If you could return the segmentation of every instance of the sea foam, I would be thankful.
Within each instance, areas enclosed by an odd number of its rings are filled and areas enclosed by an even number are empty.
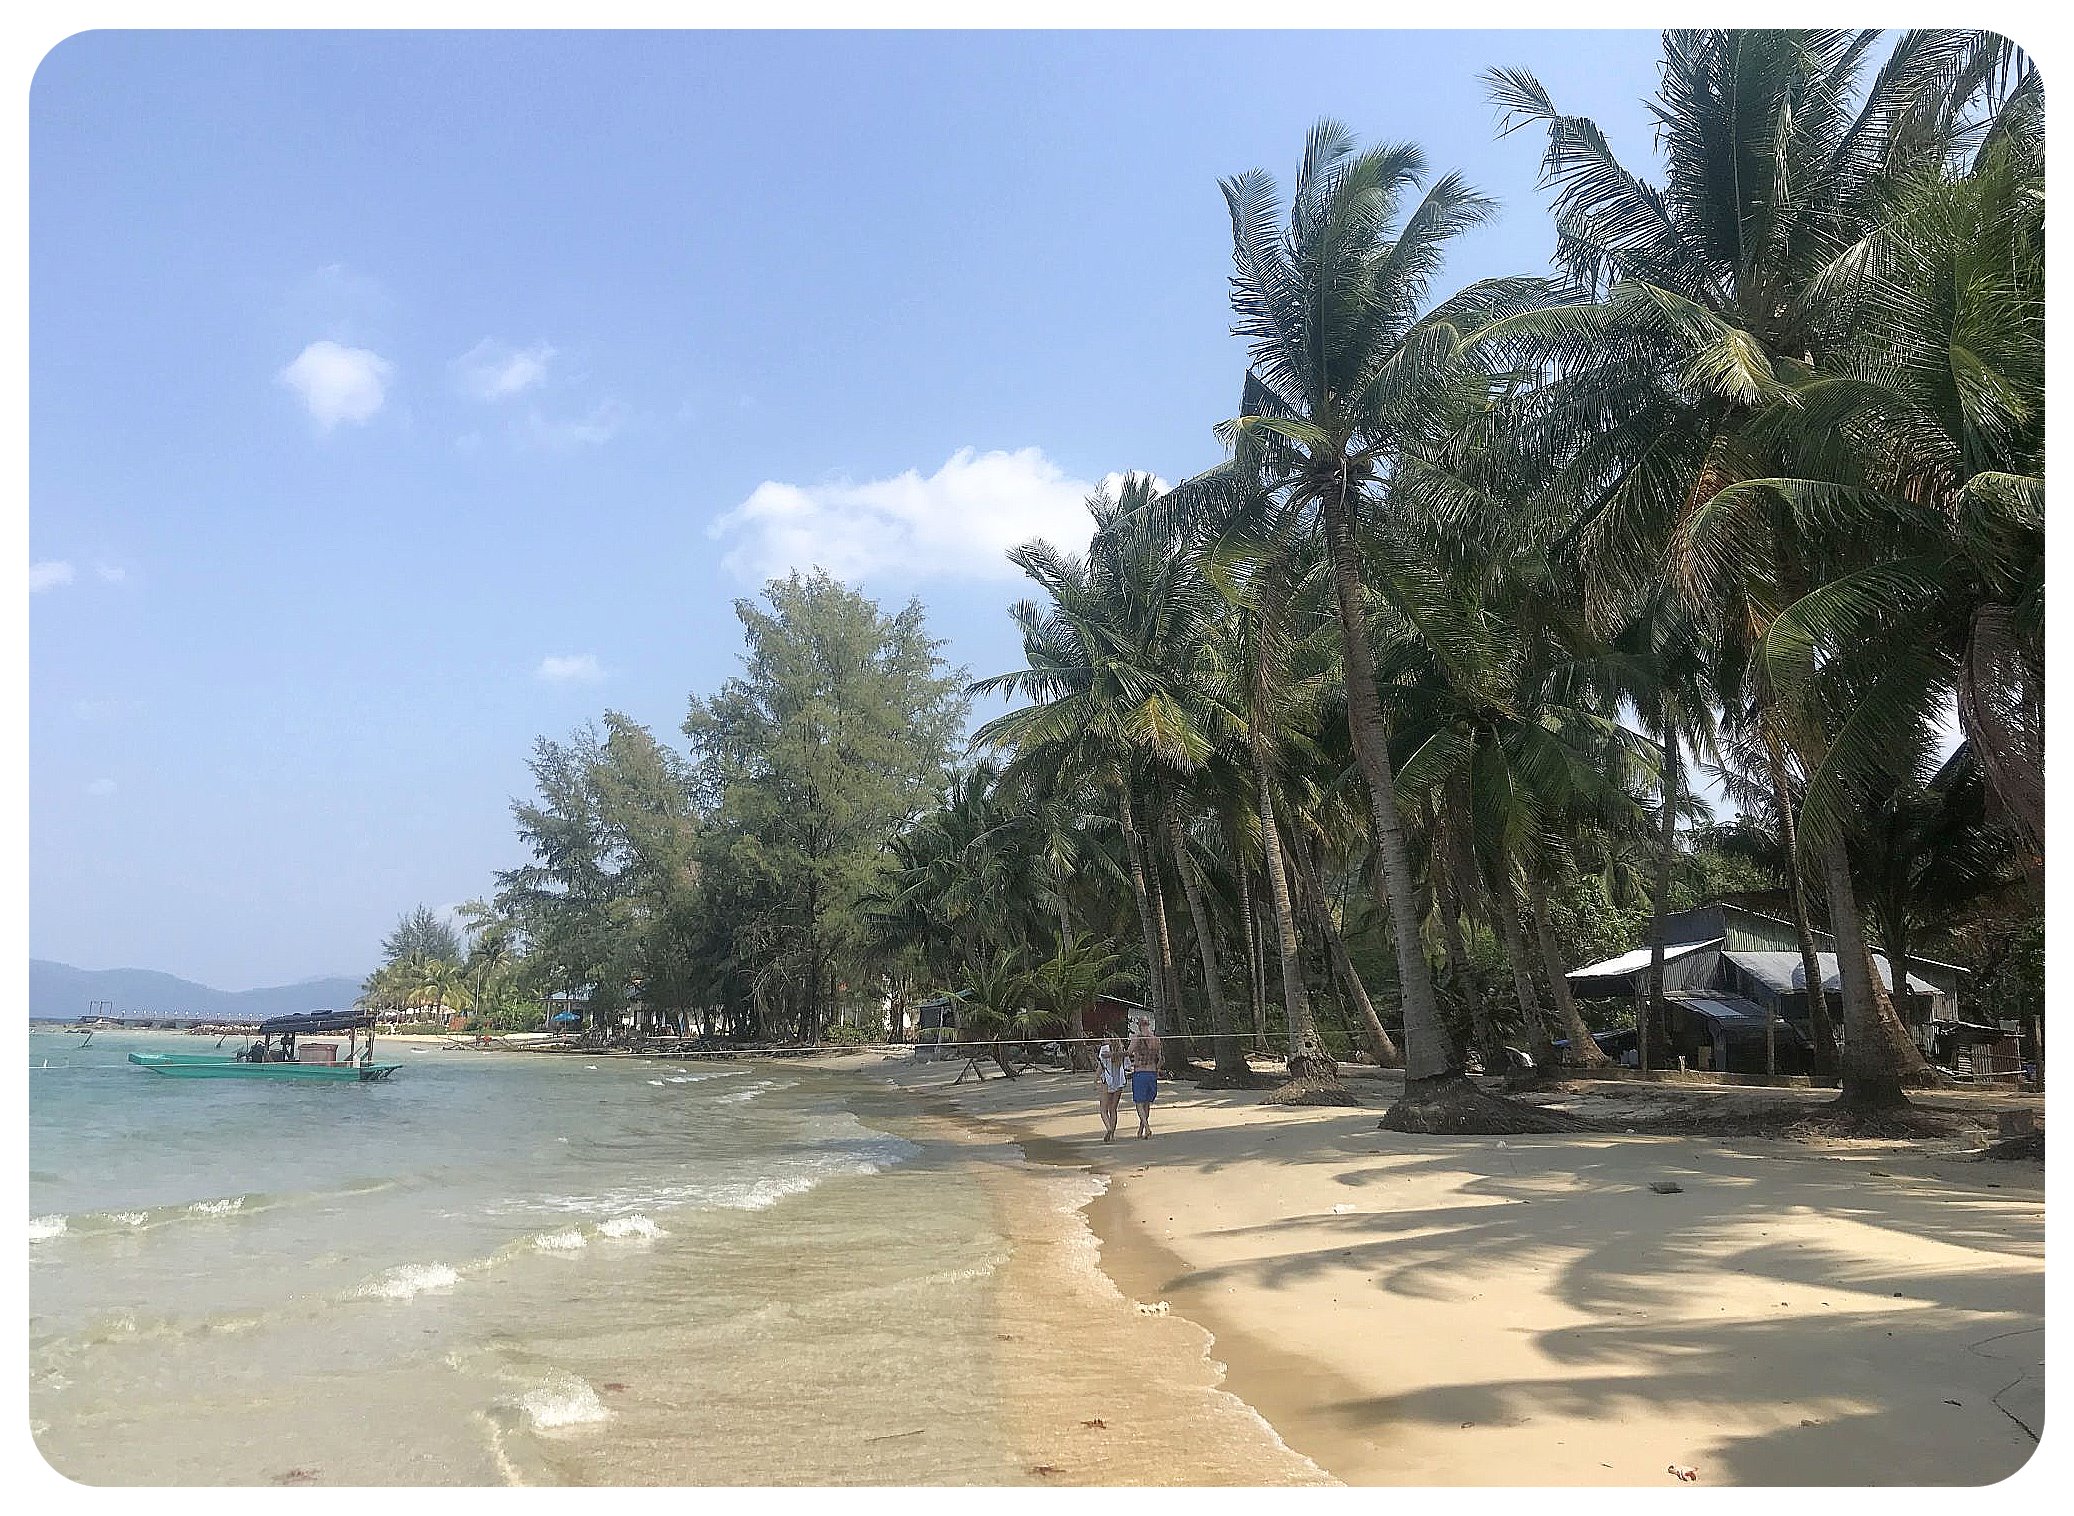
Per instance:
[[[64,1234],[68,1229],[67,1217],[61,1215],[49,1215],[42,1217],[31,1218],[28,1224],[30,1243],[48,1240]]]
[[[597,1230],[602,1237],[621,1240],[654,1240],[669,1234],[648,1217],[637,1213],[608,1219],[598,1225]]]
[[[580,1250],[587,1246],[587,1240],[579,1230],[571,1229],[537,1235],[532,1240],[533,1249],[544,1252],[570,1252]]]
[[[353,1292],[357,1297],[396,1300],[408,1300],[428,1291],[450,1289],[460,1281],[456,1269],[441,1263],[403,1265],[390,1269]]]
[[[606,1420],[611,1414],[597,1394],[587,1382],[571,1377],[530,1391],[520,1397],[518,1405],[535,1430],[548,1431]]]

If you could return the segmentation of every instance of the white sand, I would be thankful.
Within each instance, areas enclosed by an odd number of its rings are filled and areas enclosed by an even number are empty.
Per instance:
[[[1695,1467],[1699,1484],[1884,1485],[1993,1483],[2024,1463],[2043,1418],[2043,1184],[2038,1164],[1956,1162],[1874,1145],[1824,1151],[1782,1141],[1620,1136],[1430,1138],[1377,1130],[1394,1083],[1365,1079],[1369,1110],[1263,1107],[1257,1097],[1163,1083],[1152,1142],[1135,1142],[1129,1107],[1114,1146],[1100,1143],[1091,1079],[1051,1073],[951,1087],[956,1066],[858,1059],[906,1087],[1020,1137],[1034,1160],[1088,1165],[1114,1181],[1090,1214],[1119,1287],[1212,1331],[1230,1390],[1260,1409],[1292,1447],[1352,1484],[1673,1484],[1668,1465]],[[1668,1179],[1683,1193],[1655,1194],[1648,1182]]]

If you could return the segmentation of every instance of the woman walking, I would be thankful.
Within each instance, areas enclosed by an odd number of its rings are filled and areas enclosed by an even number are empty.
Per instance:
[[[1114,1141],[1122,1093],[1131,1080],[1132,1064],[1118,1038],[1112,1034],[1104,1039],[1098,1050],[1096,1061],[1096,1072],[1104,1142]]]

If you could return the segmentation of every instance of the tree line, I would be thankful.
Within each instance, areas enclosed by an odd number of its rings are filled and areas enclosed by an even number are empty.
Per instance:
[[[1387,1123],[1411,1130],[1514,1130],[1547,1118],[1469,1081],[1525,1042],[1545,1067],[1597,1063],[1604,1012],[1572,1001],[1565,966],[1653,936],[1641,1049],[1661,1046],[1664,913],[1706,894],[1761,896],[1793,921],[1812,983],[1817,930],[1835,938],[1842,1015],[1811,995],[1811,1034],[1851,1113],[1891,1110],[1932,1075],[1879,978],[1876,945],[1902,980],[1912,953],[1967,950],[1997,1014],[2036,1017],[2043,994],[2043,93],[2030,60],[1993,33],[1667,31],[1652,101],[1661,171],[1637,172],[1522,69],[1485,76],[1500,131],[1540,133],[1556,241],[1553,271],[1440,288],[1448,249],[1496,206],[1411,144],[1366,145],[1330,120],[1312,129],[1287,195],[1260,169],[1221,183],[1232,231],[1231,328],[1248,346],[1218,464],[1166,490],[1141,473],[1093,499],[1085,552],[1032,541],[1010,554],[1035,591],[1014,608],[1024,666],[972,683],[944,665],[915,605],[891,617],[826,576],[792,576],[744,606],[745,674],[689,711],[682,754],[622,717],[534,754],[539,797],[516,808],[534,863],[501,877],[493,910],[541,973],[589,985],[599,1003],[694,1008],[732,1033],[813,1036],[925,990],[954,990],[981,1026],[1065,1018],[1103,987],[1139,996],[1205,1078],[1249,1082],[1248,1047],[1278,1046],[1289,1068],[1278,1099],[1344,1099],[1336,1065],[1356,1049],[1407,1074]],[[959,747],[971,696],[1018,701]],[[1732,803],[1717,821],[1697,792],[1706,780]]]

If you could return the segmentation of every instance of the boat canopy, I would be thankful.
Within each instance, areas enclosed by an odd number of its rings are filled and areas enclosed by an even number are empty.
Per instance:
[[[375,1026],[375,1014],[367,1009],[353,1008],[345,1010],[318,1011],[278,1016],[262,1021],[258,1029],[262,1035],[269,1037],[287,1034],[301,1035],[313,1033],[339,1032],[366,1029]]]

